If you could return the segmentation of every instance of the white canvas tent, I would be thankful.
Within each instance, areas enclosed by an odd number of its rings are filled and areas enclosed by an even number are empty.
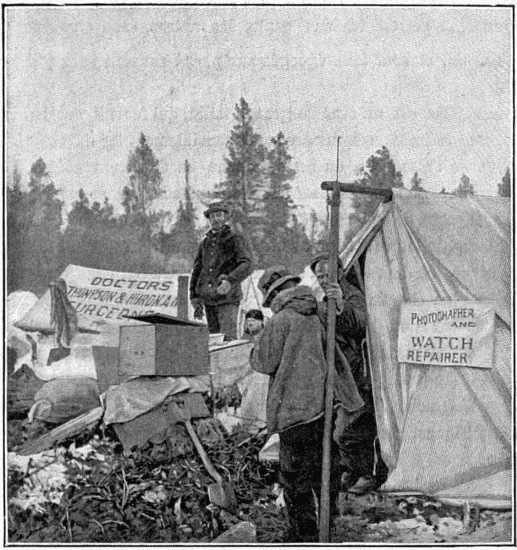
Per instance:
[[[383,487],[385,491],[423,493],[453,503],[469,502],[474,505],[492,508],[510,508],[512,499],[512,380],[511,211],[509,199],[494,197],[459,197],[442,194],[420,193],[394,189],[393,200],[380,206],[370,221],[357,235],[341,256],[347,270],[364,253],[364,277],[368,314],[369,350],[379,436],[383,457],[389,468],[389,476]],[[493,364],[477,368],[462,366],[435,366],[398,362],[397,346],[401,305],[406,302],[461,301],[491,301],[496,304]]]

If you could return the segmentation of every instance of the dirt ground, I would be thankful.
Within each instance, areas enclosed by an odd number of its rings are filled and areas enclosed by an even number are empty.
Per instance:
[[[341,493],[340,498],[340,517],[336,522],[335,532],[332,537],[332,542],[348,542],[406,544],[452,544],[457,545],[487,543],[511,543],[512,537],[513,516],[510,511],[506,512],[471,509],[469,526],[465,526],[463,521],[464,511],[462,507],[447,506],[430,498],[418,496],[401,498],[380,493],[373,493],[363,496],[357,496]]]
[[[250,528],[232,543],[282,544],[287,530],[287,517],[277,482],[278,468],[275,463],[261,463],[257,455],[265,442],[265,436],[251,436],[245,431],[237,431],[210,445],[206,443],[209,455],[220,471],[233,482],[239,506],[232,514],[208,502],[207,486],[212,482],[181,425],[165,441],[156,442],[130,453],[124,453],[113,431],[100,426],[56,446],[24,466],[15,467],[16,451],[23,442],[37,435],[26,421],[12,421],[8,423],[9,446],[7,492],[9,503],[7,517],[10,543],[162,543],[210,543],[234,528],[244,524]],[[340,516],[336,518],[330,543],[349,543],[403,545],[453,545],[512,544],[513,516],[511,511],[469,510],[470,521],[465,522],[465,509],[444,504],[425,496],[397,496],[375,492],[360,496],[341,492],[339,504]]]

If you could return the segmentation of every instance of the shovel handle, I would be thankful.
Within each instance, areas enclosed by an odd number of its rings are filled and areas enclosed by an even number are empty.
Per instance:
[[[191,420],[185,420],[185,425],[188,432],[200,456],[205,467],[210,475],[220,484],[222,484],[223,480],[222,476],[216,471],[209,458],[201,442],[190,421]]]

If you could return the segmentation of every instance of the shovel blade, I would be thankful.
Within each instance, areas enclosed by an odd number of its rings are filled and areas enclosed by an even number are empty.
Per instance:
[[[237,510],[237,499],[233,488],[230,484],[224,483],[213,483],[208,486],[208,494],[211,503],[216,505],[231,512]]]

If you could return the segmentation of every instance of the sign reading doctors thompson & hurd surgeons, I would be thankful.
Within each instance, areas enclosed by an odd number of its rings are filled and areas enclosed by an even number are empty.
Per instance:
[[[491,302],[465,301],[442,301],[438,302],[406,302],[401,305],[398,344],[398,362],[440,366],[453,366],[487,368],[492,368],[494,348],[494,330],[495,304]]]

